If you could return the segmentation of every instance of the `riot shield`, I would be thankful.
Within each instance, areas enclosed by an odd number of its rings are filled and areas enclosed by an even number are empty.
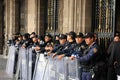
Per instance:
[[[15,53],[16,49],[15,46],[11,46],[9,47],[8,58],[6,68],[6,73],[11,77],[13,77],[14,66],[15,58]]]
[[[44,80],[56,80],[57,75],[56,74],[57,67],[56,63],[57,63],[55,58],[54,60],[51,56],[47,56],[48,61],[47,64],[45,71],[45,73]]]
[[[60,60],[57,60],[57,80],[65,80],[65,69],[64,58]]]
[[[45,77],[45,73],[48,62],[48,61],[44,55],[44,54],[41,53],[37,58],[36,61],[34,73],[33,78],[33,80],[46,80],[44,79]]]
[[[17,78],[21,78],[20,71],[20,69],[21,65],[20,67],[21,61],[21,55],[22,51],[20,47],[19,49],[18,58],[17,68],[15,77],[16,79],[17,80],[19,79]]]
[[[32,76],[32,49],[30,48],[20,48],[19,51],[18,60],[17,69],[16,76],[16,80],[31,80]]]
[[[27,64],[28,62],[27,68],[27,72],[28,80],[32,80],[32,50],[33,49],[29,48],[27,50]]]
[[[25,48],[21,48],[21,52],[20,55],[21,59],[20,64],[20,80],[28,80],[27,77],[27,50]]]
[[[76,60],[71,60],[67,57],[64,58],[65,72],[65,77],[66,75],[65,80],[80,80],[80,71],[79,73],[80,69],[79,71],[79,65],[77,60],[75,59]]]

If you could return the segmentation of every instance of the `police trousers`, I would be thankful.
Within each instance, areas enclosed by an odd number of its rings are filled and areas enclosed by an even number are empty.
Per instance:
[[[92,74],[89,70],[89,72],[82,72],[82,80],[92,80]]]

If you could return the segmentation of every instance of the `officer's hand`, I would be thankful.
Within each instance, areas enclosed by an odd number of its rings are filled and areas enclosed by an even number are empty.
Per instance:
[[[16,40],[16,44],[19,44],[21,42],[17,41]]]
[[[37,51],[41,49],[39,48],[41,47],[37,46],[35,47],[35,51]]]
[[[72,56],[71,55],[70,60],[75,60],[75,58],[76,57]]]
[[[60,60],[66,55],[63,54],[58,56],[58,60]]]
[[[52,58],[56,57],[57,55],[57,53],[53,54]]]
[[[53,47],[51,46],[49,47],[50,51],[53,51]]]
[[[26,46],[24,45],[20,46],[23,48],[26,48]]]
[[[49,50],[50,48],[51,47],[47,46],[46,45],[45,50]]]
[[[51,53],[51,52],[50,50],[47,54],[49,57]]]

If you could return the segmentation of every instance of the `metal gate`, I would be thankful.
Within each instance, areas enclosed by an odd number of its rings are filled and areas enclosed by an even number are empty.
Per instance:
[[[94,27],[93,32],[97,33],[98,35],[98,43],[100,46],[102,50],[102,51],[106,51],[107,47],[108,49],[109,44],[113,39],[115,31],[115,19],[116,9],[115,11],[116,7],[116,0],[93,0],[93,4],[94,4],[93,8],[94,8],[93,14],[94,20],[93,18],[93,23]]]
[[[47,21],[46,32],[49,33],[55,34],[55,33],[58,28],[58,6],[59,0],[48,0],[47,11]]]

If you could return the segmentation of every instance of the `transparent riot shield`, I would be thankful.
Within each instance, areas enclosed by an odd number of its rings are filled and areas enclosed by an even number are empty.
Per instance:
[[[46,68],[48,64],[48,59],[45,58],[47,57],[43,56],[45,55],[41,53],[36,60],[35,68],[33,78],[33,80],[46,80],[44,79],[45,77]]]
[[[29,48],[27,50],[27,64],[28,62],[27,68],[27,72],[28,80],[32,80],[32,50],[33,49]]]
[[[41,54],[37,53],[36,58],[35,66],[33,76],[32,80],[35,80],[38,74],[36,76],[38,64],[40,55]]]
[[[32,52],[31,48],[26,48],[28,49],[24,48],[20,48],[19,50],[18,61],[17,67],[16,76],[15,75],[16,79],[17,80],[31,80],[31,76],[32,72],[31,74],[32,67],[31,69],[32,65]]]
[[[60,59],[62,60],[57,60],[57,79],[60,80],[65,80],[65,70],[64,59]]]
[[[78,60],[71,60],[67,57],[64,58],[65,70],[65,77],[66,75],[65,80],[80,80],[80,78],[79,65]]]
[[[45,75],[43,80],[58,80],[56,79],[57,75],[56,72],[57,68],[57,64],[55,63],[57,63],[55,58],[54,60],[51,56],[47,56],[48,61],[47,64],[45,72]]]
[[[18,78],[21,78],[20,75],[21,77],[20,72],[20,68],[21,64],[20,66],[21,62],[21,55],[22,51],[20,47],[19,49],[18,58],[17,68],[15,77],[16,79],[14,80],[18,80]]]
[[[68,65],[68,79],[71,80],[79,80],[78,73],[78,67],[77,63],[78,65],[77,60],[69,60]]]
[[[63,58],[62,60],[58,60],[57,57],[53,59],[51,56],[44,56],[44,54],[38,54],[37,57],[35,67],[33,78],[32,80],[81,80],[80,77],[81,77],[80,74],[80,67],[79,63],[77,59],[73,60],[71,60],[67,57]]]
[[[16,49],[15,46],[11,46],[9,47],[8,58],[6,68],[6,73],[11,77],[13,77],[14,66],[15,58],[15,53]]]
[[[27,50],[25,48],[21,48],[21,52],[20,55],[21,53],[20,57],[21,56],[20,69],[20,77],[21,79],[19,80],[28,80],[27,77],[28,77],[27,74],[27,64],[28,66],[27,61]]]

